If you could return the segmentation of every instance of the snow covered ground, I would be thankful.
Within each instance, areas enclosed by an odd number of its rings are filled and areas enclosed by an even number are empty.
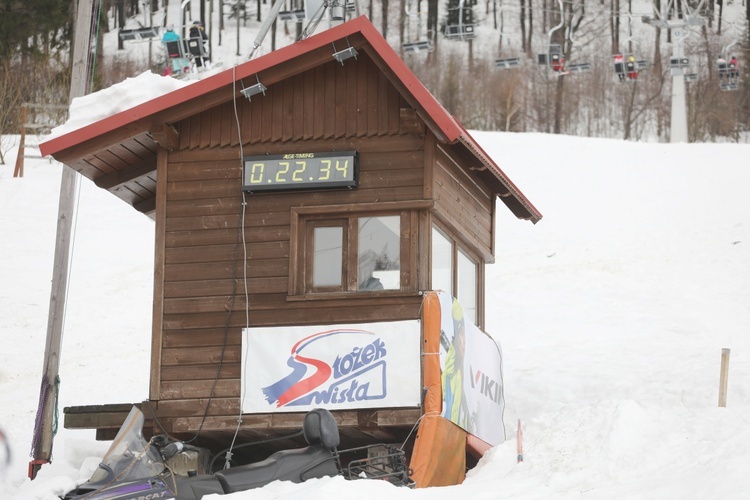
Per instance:
[[[652,144],[546,135],[473,132],[482,146],[545,216],[536,226],[516,219],[499,203],[496,263],[487,269],[488,331],[502,343],[505,359],[507,441],[489,452],[461,486],[411,491],[376,482],[347,482],[339,478],[311,481],[301,485],[274,483],[260,490],[224,498],[284,499],[356,497],[518,499],[580,498],[633,499],[745,499],[750,491],[750,231],[750,144]],[[25,178],[12,179],[16,150],[12,148],[0,170],[0,424],[12,448],[11,462],[0,474],[0,499],[54,499],[90,473],[109,444],[94,441],[93,432],[61,429],[55,441],[53,464],[43,467],[34,483],[26,478],[44,356],[61,166],[47,160],[27,160]],[[142,401],[148,394],[154,227],[152,221],[85,179],[81,181],[62,356],[60,412],[64,406]],[[717,408],[721,348],[731,349],[727,408]],[[233,42],[214,49],[225,68],[246,59],[233,54]],[[524,462],[516,463],[515,428],[519,418],[524,426]],[[149,83],[138,88],[166,91],[178,82]],[[242,29],[242,46],[249,46],[253,31]],[[88,112],[103,110],[94,103],[80,106]],[[124,105],[145,98],[129,94]]]
[[[750,144],[647,144],[535,134],[473,133],[481,144],[545,216],[537,225],[515,219],[503,205],[498,206],[497,262],[487,269],[488,330],[503,344],[505,364],[507,442],[491,450],[461,486],[409,491],[378,482],[347,482],[339,478],[312,481],[301,485],[279,483],[228,498],[280,499],[307,498],[470,498],[745,499],[750,491],[750,245]],[[26,479],[44,353],[61,165],[44,160],[27,160],[25,178],[13,179],[14,149],[0,170],[0,263],[0,424],[12,447],[12,460],[0,485],[0,498],[52,499],[90,471],[108,445],[94,441],[92,432],[60,430],[56,439],[53,464],[43,467],[36,482]],[[60,406],[141,401],[147,397],[153,252],[153,222],[85,179],[81,182],[69,299],[62,355]],[[731,349],[727,408],[718,408],[721,348]],[[524,426],[524,462],[516,463],[515,428],[519,418]]]

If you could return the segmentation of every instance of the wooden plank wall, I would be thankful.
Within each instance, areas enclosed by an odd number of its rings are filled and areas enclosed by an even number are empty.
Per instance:
[[[461,168],[453,154],[441,145],[436,145],[433,189],[436,211],[442,220],[451,226],[452,230],[461,236],[472,249],[487,262],[493,262],[493,220],[494,194],[475,176],[470,176],[465,169]]]
[[[402,123],[402,109],[408,105],[365,55],[341,65],[335,61],[270,87],[265,94],[237,101],[237,117],[231,102],[179,123],[180,149],[169,153],[167,181],[165,232],[163,322],[158,388],[160,417],[183,417],[180,421],[200,423],[212,386],[215,390],[205,428],[219,428],[239,413],[241,330],[246,321],[243,272],[244,240],[247,251],[247,277],[250,325],[309,324],[364,321],[385,316],[395,319],[418,318],[421,301],[416,289],[413,297],[344,300],[289,301],[290,209],[296,206],[333,205],[418,200],[423,197],[424,159],[424,134]],[[361,158],[359,189],[246,195],[244,234],[242,230],[241,155],[357,149]]]

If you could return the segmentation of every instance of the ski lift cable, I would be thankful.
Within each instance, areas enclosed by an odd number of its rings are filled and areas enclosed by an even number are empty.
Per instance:
[[[605,9],[596,11],[599,13],[606,14],[610,17],[615,18],[622,18],[630,16],[638,18],[652,15],[654,11],[634,12],[619,11],[611,9]],[[522,10],[520,6],[512,5],[503,5],[498,9],[498,13],[503,12],[507,12],[516,14],[521,12]],[[552,8],[540,8],[533,11],[536,13],[545,13],[549,14],[559,13],[559,10]],[[573,3],[564,0],[563,4]]]
[[[311,18],[308,23],[302,31],[297,41],[300,41],[310,36],[317,28],[325,13],[330,4],[329,1],[326,1],[321,3]]]

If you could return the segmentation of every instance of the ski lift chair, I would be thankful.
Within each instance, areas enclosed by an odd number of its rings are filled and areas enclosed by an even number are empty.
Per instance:
[[[624,81],[626,76],[625,65],[626,55],[619,53],[612,56],[613,62],[614,67],[615,75],[619,77],[620,81]]]
[[[572,73],[579,73],[586,72],[591,70],[591,64],[587,62],[583,62],[585,63],[577,63],[568,65],[567,70]]]
[[[501,69],[509,69],[516,68],[520,66],[521,62],[520,58],[517,57],[513,58],[497,59],[495,62],[495,66]]]
[[[731,75],[730,66],[726,61],[722,60],[723,61],[717,62],[717,68],[720,80],[729,80]]]
[[[669,62],[672,75],[677,75],[684,70],[688,70],[690,67],[690,62],[689,58],[685,57],[671,57]],[[685,81],[694,81],[698,80],[698,74],[694,72],[684,72],[684,77]]]
[[[302,22],[305,18],[305,9],[296,9],[298,10],[280,11],[278,15],[278,19],[282,21],[289,21]]]
[[[670,57],[670,69],[683,69],[689,67],[690,63],[688,57]]]
[[[474,0],[458,0],[457,6],[451,7],[449,2],[448,13],[444,30],[444,36],[449,39],[460,40],[470,40],[476,37],[476,26],[474,12],[472,6],[477,2]]]
[[[726,62],[717,62],[717,67],[719,74],[720,90],[725,91],[734,91],[739,89],[739,80],[736,66]]]
[[[725,91],[734,91],[739,90],[739,83],[735,80],[729,80],[720,83],[720,90]]]
[[[164,42],[167,54],[170,71],[171,75],[178,77],[185,73],[190,67],[190,63],[187,57],[184,45],[182,40],[172,40]]]
[[[678,75],[685,70],[690,69],[690,62],[689,58],[685,57],[671,57],[669,62],[670,66],[671,72],[673,76]],[[697,73],[691,72],[690,73],[684,72],[684,77],[686,81],[694,81],[698,79]]]
[[[421,0],[408,0],[404,7],[405,12],[408,17],[406,27],[407,35],[407,39],[412,38],[409,34],[412,22],[411,19],[416,19],[416,41],[407,41],[402,44],[402,50],[405,52],[431,52],[434,48],[433,40],[422,29],[423,22],[422,17],[424,14],[420,7]],[[416,4],[416,9],[412,6],[412,2]],[[428,37],[420,40],[422,36]]]
[[[546,53],[541,53],[537,55],[537,63],[540,65],[549,65],[553,59],[553,56],[558,56],[558,58],[562,56],[562,50],[560,44],[550,44]]]
[[[432,40],[422,40],[420,41],[412,42],[408,42],[404,43],[402,47],[405,52],[414,52],[416,53],[424,51],[431,52],[434,48]]]
[[[476,38],[476,34],[475,30],[476,26],[474,23],[460,23],[454,25],[446,24],[444,34],[447,39],[455,39],[465,41]]]
[[[187,52],[194,58],[200,57],[204,58],[208,58],[208,54],[202,39],[200,38],[189,38],[186,40]]]
[[[118,35],[121,40],[126,41],[138,41],[145,40],[159,36],[159,27],[138,27],[140,28],[126,29],[120,29]]]

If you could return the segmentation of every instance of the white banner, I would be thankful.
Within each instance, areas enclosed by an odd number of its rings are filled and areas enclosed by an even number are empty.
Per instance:
[[[503,420],[504,402],[504,390],[502,376],[502,353],[498,343],[468,320],[464,319],[463,310],[459,302],[447,293],[439,292],[438,296],[441,304],[441,339],[440,356],[442,375],[443,403],[443,416],[455,423],[471,434],[493,446],[504,442]]]
[[[391,407],[418,407],[421,402],[421,326],[418,320],[349,325],[250,328],[243,330],[242,383],[242,413],[300,412],[319,407],[334,410]]]

